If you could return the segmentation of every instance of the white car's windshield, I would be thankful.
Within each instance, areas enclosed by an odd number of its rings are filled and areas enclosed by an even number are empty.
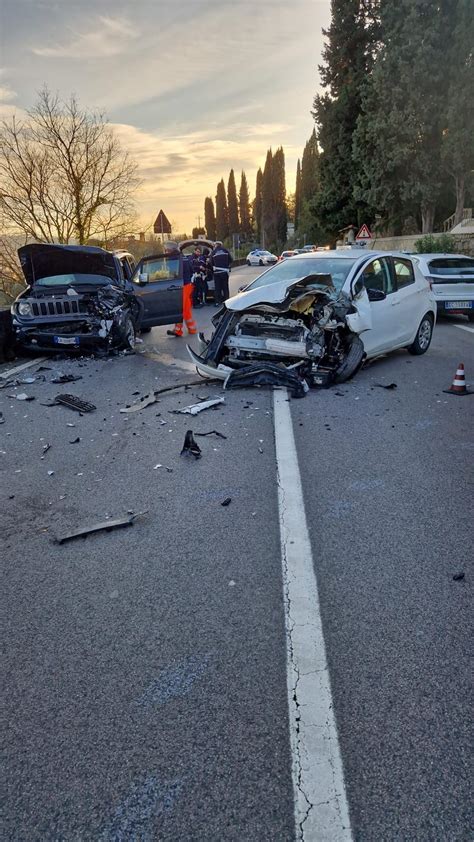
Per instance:
[[[272,284],[277,282],[298,280],[313,274],[331,274],[336,292],[340,292],[350,271],[356,259],[355,257],[324,257],[316,256],[309,259],[289,259],[281,262],[264,273],[249,285],[246,289],[254,289]]]

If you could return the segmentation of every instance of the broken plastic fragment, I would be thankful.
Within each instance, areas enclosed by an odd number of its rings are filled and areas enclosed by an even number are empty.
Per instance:
[[[131,406],[129,406],[120,409],[120,413],[131,413],[136,412],[153,404],[156,402],[156,398],[153,392],[151,392],[141,400]]]
[[[216,406],[225,403],[224,397],[219,397],[212,399],[208,400],[176,410],[169,410],[176,414],[189,414],[194,416],[198,414],[202,411]]]
[[[54,378],[50,381],[54,384],[61,384],[70,382],[74,382],[78,380],[82,379],[82,376],[78,376],[71,374],[63,374],[59,372],[57,377]]]
[[[453,578],[454,581],[460,581],[464,580],[465,576],[465,574],[462,570],[461,572],[454,574],[452,578]]]
[[[56,395],[54,402],[56,404],[60,404],[80,412],[90,412],[96,409],[96,406],[73,395],[67,394]]]
[[[229,497],[224,500],[224,501],[221,502],[221,506],[226,507],[231,503],[231,497]]]
[[[16,400],[23,401],[31,401],[35,399],[34,396],[30,396],[25,393],[18,393],[20,394],[8,396],[14,398],[15,396]]]
[[[221,433],[216,430],[210,430],[212,431],[196,433],[193,435],[203,437],[211,435],[215,435],[220,438],[225,439],[228,437]]]
[[[193,455],[197,459],[201,458],[202,455],[201,450],[197,444],[194,439],[192,430],[188,430],[186,433],[184,442],[182,450],[180,455]]]

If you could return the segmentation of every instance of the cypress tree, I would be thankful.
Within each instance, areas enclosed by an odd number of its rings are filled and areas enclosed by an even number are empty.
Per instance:
[[[250,205],[248,185],[245,173],[242,170],[239,196],[240,232],[245,240],[246,239],[250,238],[251,234],[250,209]]]
[[[273,154],[271,148],[267,152],[263,174],[262,191],[262,232],[263,242],[266,248],[275,247],[277,238],[277,221],[273,164]]]
[[[319,152],[315,128],[304,148],[301,166],[301,201],[314,199],[318,191],[319,183]]]
[[[213,201],[211,197],[206,197],[204,205],[205,228],[206,230],[207,238],[214,241],[216,238],[216,221]]]
[[[229,236],[229,232],[228,211],[226,195],[224,180],[222,178],[217,187],[216,202],[216,239],[223,241]]]
[[[287,228],[288,218],[286,200],[286,187],[284,150],[281,146],[276,152],[273,158],[273,174],[275,202],[276,226],[276,243],[279,249],[283,247],[287,238]]]
[[[231,169],[228,181],[227,199],[228,207],[228,214],[229,232],[231,236],[239,232],[239,217],[237,196],[234,171],[235,170]]]
[[[301,168],[300,159],[298,159],[297,164],[296,177],[296,181],[294,199],[294,219],[295,229],[299,228],[298,227],[298,223],[301,210],[302,195],[301,194],[302,187],[301,180]]]
[[[257,231],[257,237],[260,244],[262,241],[262,217],[263,195],[263,174],[260,167],[257,172],[255,198],[253,205],[254,213],[254,220]]]

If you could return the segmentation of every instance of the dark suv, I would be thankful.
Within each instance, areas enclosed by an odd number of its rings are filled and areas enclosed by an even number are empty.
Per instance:
[[[171,324],[182,319],[183,256],[179,254],[147,257],[134,269],[129,255],[116,254],[95,247],[47,244],[29,244],[19,249],[18,254],[27,285],[12,306],[13,327],[17,342],[24,347],[43,349],[62,349],[133,348],[137,331],[157,325]]]

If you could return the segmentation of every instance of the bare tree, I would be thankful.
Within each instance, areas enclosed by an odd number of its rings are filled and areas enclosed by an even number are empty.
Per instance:
[[[0,125],[0,210],[11,226],[36,241],[68,243],[73,238],[83,245],[95,237],[107,241],[129,229],[134,218],[133,195],[138,185],[136,165],[122,149],[103,113],[80,108],[74,96],[64,102],[44,88],[40,93],[37,102],[23,121],[13,117]]]

